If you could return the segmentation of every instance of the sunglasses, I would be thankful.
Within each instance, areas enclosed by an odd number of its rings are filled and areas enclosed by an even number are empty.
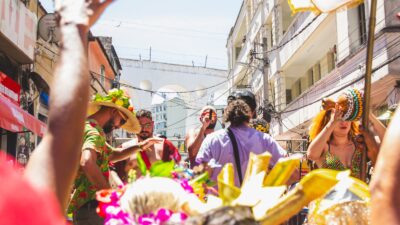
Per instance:
[[[152,127],[152,123],[147,123],[143,124],[140,124],[142,128],[151,128]]]
[[[120,125],[121,126],[122,126],[127,122],[127,118],[126,117],[123,113],[118,110],[119,115],[121,116]]]

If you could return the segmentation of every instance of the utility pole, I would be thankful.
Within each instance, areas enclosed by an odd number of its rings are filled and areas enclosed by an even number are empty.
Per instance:
[[[153,60],[152,59],[152,50],[150,45],[149,54],[149,61]]]
[[[264,95],[263,93],[264,102],[263,100],[264,106],[265,110],[266,109],[268,108],[269,100],[269,82],[268,75],[269,63],[267,50],[268,48],[268,43],[267,38],[264,37],[262,42],[263,58],[263,87]]]

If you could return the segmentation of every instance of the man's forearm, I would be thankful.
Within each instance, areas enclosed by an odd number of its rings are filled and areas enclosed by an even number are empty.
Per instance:
[[[138,144],[134,146],[124,149],[119,149],[116,151],[115,151],[110,155],[109,160],[112,162],[116,162],[128,159],[134,154],[141,149]]]
[[[194,141],[188,145],[188,148],[189,158],[191,162],[194,162],[201,146],[204,137],[204,133],[205,131],[202,127],[196,135]]]
[[[93,185],[99,190],[104,189],[108,189],[110,188],[110,184],[109,183],[106,179],[102,173],[100,169],[97,165],[93,164],[93,165],[87,167],[83,167],[83,170],[86,176],[92,185]]]

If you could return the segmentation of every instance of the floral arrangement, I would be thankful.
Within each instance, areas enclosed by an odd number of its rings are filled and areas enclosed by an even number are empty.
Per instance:
[[[241,187],[235,187],[234,182],[234,168],[232,163],[226,164],[218,176],[218,188],[219,196],[208,195],[207,203],[201,203],[202,211],[197,211],[200,215],[207,214],[215,209],[219,209],[223,206],[234,207],[238,206],[250,208],[254,220],[264,224],[282,224],[315,199],[321,203],[322,199],[332,197],[330,190],[335,186],[352,192],[362,201],[356,206],[348,205],[344,208],[334,202],[335,211],[343,212],[349,209],[357,209],[354,207],[363,207],[361,212],[365,212],[369,204],[369,193],[368,186],[360,181],[349,177],[350,171],[337,171],[326,169],[314,170],[301,179],[297,186],[285,194],[286,189],[284,185],[300,160],[299,156],[292,156],[278,161],[273,169],[267,174],[267,170],[271,156],[268,152],[260,155],[251,154],[245,178]],[[183,224],[191,215],[190,210],[183,212],[183,207],[178,210],[174,210],[164,207],[143,211],[148,205],[157,202],[166,203],[169,198],[162,198],[166,195],[175,194],[186,197],[190,196],[195,198],[185,202],[190,209],[196,209],[196,197],[187,193],[193,193],[193,187],[187,179],[175,179],[190,176],[187,171],[181,171],[177,173],[171,173],[174,180],[167,178],[139,178],[136,185],[129,187],[124,186],[117,190],[104,190],[97,193],[99,204],[98,211],[99,215],[105,218],[105,225],[120,225],[141,224],[145,225],[162,224]],[[135,208],[137,201],[128,202],[129,209],[133,215],[124,210],[128,199],[136,196],[128,194],[134,191],[140,203],[144,201],[144,208],[131,211],[132,203]],[[153,197],[153,192],[147,192],[148,188],[160,191],[164,194],[156,193],[155,201],[147,201],[148,197]],[[207,175],[196,179],[207,180]],[[153,184],[166,184],[160,188]],[[141,211],[147,213],[134,214]],[[316,208],[321,211],[326,208]],[[350,204],[355,203],[351,199]],[[320,214],[310,213],[317,216]],[[146,181],[157,181],[148,183]],[[362,214],[363,219],[367,218]],[[340,194],[341,190],[336,192]]]
[[[148,214],[138,215],[133,217],[128,213],[123,210],[120,205],[120,199],[126,190],[126,186],[122,186],[118,189],[114,190],[110,189],[106,190],[102,190],[96,193],[96,198],[99,203],[97,210],[98,215],[104,218],[104,225],[130,225],[134,224],[147,225],[159,224],[161,225],[170,222],[181,223],[185,221],[188,217],[185,213],[179,212],[174,212],[168,209],[160,209],[156,212]],[[188,184],[182,181],[182,187],[185,188],[190,191],[190,189],[187,189]]]
[[[119,89],[110,89],[107,95],[103,96],[98,93],[93,97],[93,102],[106,102],[113,103],[117,105],[127,109],[132,112],[134,112],[134,108],[132,104],[130,102],[130,98],[128,94],[123,90]]]
[[[183,212],[175,212],[169,209],[162,208],[154,212],[145,214],[132,216],[121,208],[120,201],[128,186],[125,185],[116,190],[104,190],[97,192],[96,198],[99,203],[97,210],[98,214],[105,219],[105,225],[118,225],[139,224],[144,225],[174,223],[183,223],[189,216]],[[195,194],[201,201],[205,202],[206,186],[215,185],[210,180],[207,172],[201,174],[197,174],[190,169],[175,165],[174,161],[164,162],[162,161],[154,162],[148,170],[142,158],[140,152],[137,155],[138,166],[144,176],[137,179],[136,174],[132,169],[128,174],[128,181],[131,183],[150,177],[163,177],[170,178],[179,184],[186,193],[191,194]]]

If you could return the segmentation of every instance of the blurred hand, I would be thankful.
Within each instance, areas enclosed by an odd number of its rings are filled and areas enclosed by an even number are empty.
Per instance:
[[[89,29],[98,19],[103,13],[106,8],[116,0],[55,0],[55,6],[57,14],[60,16],[60,21],[61,25],[72,24],[78,25],[87,32]]]
[[[329,123],[333,125],[335,125],[339,122],[343,121],[343,112],[339,106],[339,105],[336,104],[335,109],[332,109],[331,111],[331,115]]]
[[[206,116],[201,118],[202,126],[205,130],[209,125],[210,125],[212,121],[207,117]]]
[[[89,3],[89,27],[90,27],[96,23],[98,19],[103,13],[108,6],[113,2],[116,0],[102,0],[104,1],[96,0],[86,0],[87,3]]]
[[[149,138],[141,142],[139,142],[139,146],[140,145],[142,150],[146,150],[151,149],[149,148],[155,144],[159,144],[163,142],[164,140],[163,138],[153,137],[151,138]]]

